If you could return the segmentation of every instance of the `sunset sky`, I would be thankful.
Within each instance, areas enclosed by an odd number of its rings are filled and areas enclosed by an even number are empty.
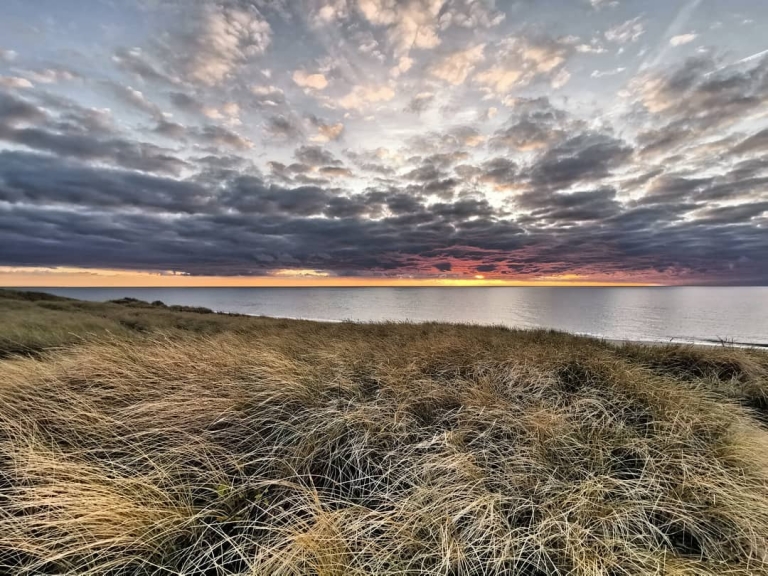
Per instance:
[[[705,284],[768,284],[768,2],[761,0],[1,0],[0,5],[0,285],[242,285]]]

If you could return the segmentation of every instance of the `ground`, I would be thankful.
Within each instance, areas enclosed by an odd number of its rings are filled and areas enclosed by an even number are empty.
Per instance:
[[[129,300],[102,304],[0,290],[0,574],[217,575],[486,574],[618,576],[648,574],[697,575],[768,574],[768,354],[764,351],[724,347],[622,345],[555,332],[442,324],[336,324],[227,315]]]

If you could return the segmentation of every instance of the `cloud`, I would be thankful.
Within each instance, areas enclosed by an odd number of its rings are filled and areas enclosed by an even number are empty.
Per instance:
[[[403,74],[410,70],[414,63],[414,59],[407,56],[401,56],[398,60],[397,64],[391,68],[389,73],[392,78],[397,78]]]
[[[28,79],[16,76],[0,76],[0,87],[10,89],[25,89],[33,87],[33,85]]]
[[[357,7],[359,11],[372,25],[387,27],[387,36],[396,56],[407,55],[411,49],[431,49],[439,45],[441,41],[438,34],[438,19],[444,0],[404,0],[396,2],[389,0],[357,0]]]
[[[330,152],[319,146],[313,145],[306,145],[298,148],[294,151],[294,156],[298,161],[311,166],[334,165],[338,166],[342,163]]]
[[[730,149],[730,154],[739,155],[764,152],[768,150],[768,128],[762,130],[743,140],[737,145]]]
[[[227,102],[219,107],[207,106],[202,106],[201,113],[206,117],[213,120],[223,120],[232,125],[238,125],[241,123],[239,119],[240,111],[241,111],[240,106],[237,102]]]
[[[185,92],[170,92],[169,96],[171,103],[177,108],[187,113],[196,114],[203,114],[204,109],[204,105],[193,96]]]
[[[372,104],[390,101],[395,97],[395,93],[394,89],[386,85],[371,86],[357,85],[350,92],[339,100],[338,103],[342,108],[352,110],[361,110]]]
[[[332,166],[325,166],[318,169],[323,176],[334,177],[352,177],[353,175],[351,171],[347,168]]]
[[[694,277],[738,277],[755,283],[768,278],[768,268],[761,257],[768,245],[762,230],[753,223],[765,215],[765,201],[692,211],[699,220],[679,221],[680,206],[666,202],[634,206],[620,203],[615,189],[606,186],[580,188],[571,193],[551,188],[514,195],[515,214],[496,208],[483,198],[461,198],[454,201],[430,201],[421,192],[395,188],[372,189],[356,194],[321,186],[277,186],[256,175],[232,172],[222,178],[175,179],[81,164],[40,154],[4,151],[0,156],[0,260],[10,266],[105,266],[149,270],[172,269],[194,274],[255,274],[285,268],[368,274],[390,270],[398,274],[416,270],[445,272],[469,269],[495,274],[510,265],[521,278],[557,273],[645,274],[659,268]],[[514,169],[505,159],[487,164],[486,173],[514,181]],[[569,157],[597,143],[595,135],[569,145]],[[706,190],[707,184],[687,188]]]
[[[326,25],[332,22],[344,19],[349,16],[349,8],[347,0],[330,0],[320,3],[320,5],[315,11],[313,21],[314,25],[319,26]]]
[[[630,159],[633,149],[623,141],[612,136],[596,132],[587,131],[570,137],[547,150],[536,160],[530,172],[532,184],[543,186],[564,188],[578,183],[598,181],[611,175],[612,170],[619,167]]]
[[[87,207],[91,209],[118,208],[142,208],[175,212],[194,212],[199,210],[209,196],[209,191],[192,183],[183,183],[173,179],[123,170],[108,170],[39,154],[6,151],[0,153],[0,199],[13,203],[27,203],[47,205],[63,205]]]
[[[195,138],[203,143],[213,147],[227,147],[239,150],[247,150],[253,147],[253,142],[246,138],[221,126],[209,125],[200,129],[196,129],[192,131]]]
[[[551,79],[551,84],[552,88],[557,89],[561,88],[567,84],[571,77],[571,74],[567,70],[563,68],[558,71]]]
[[[38,71],[30,70],[23,71],[22,74],[34,83],[41,84],[52,84],[71,81],[79,78],[80,76],[73,71],[62,68],[49,68]]]
[[[634,43],[646,32],[645,23],[642,16],[637,16],[613,27],[607,30],[604,34],[605,38],[609,41],[621,44]]]
[[[490,184],[497,190],[513,188],[518,184],[518,167],[516,163],[506,158],[497,157],[484,163],[477,174],[479,181]]]
[[[313,115],[309,115],[308,119],[311,125],[317,129],[317,134],[310,138],[311,141],[320,143],[339,140],[342,136],[344,131],[344,124],[340,122],[336,123],[329,123]]]
[[[107,82],[106,85],[115,97],[124,103],[134,108],[157,118],[162,116],[162,112],[156,104],[148,100],[142,91],[136,89],[130,86],[124,86],[115,82]]]
[[[287,117],[282,115],[277,115],[266,118],[265,125],[265,131],[270,137],[286,140],[293,140],[298,138],[304,134],[299,124],[296,123]]]
[[[181,124],[163,119],[159,119],[157,124],[153,131],[158,134],[175,140],[182,140],[187,134],[187,128]]]
[[[123,48],[117,49],[112,58],[112,59],[119,69],[131,74],[141,80],[149,82],[154,82],[170,84],[178,84],[180,81],[177,77],[166,75],[157,65],[153,63],[143,51],[137,47],[129,49]]]
[[[453,85],[459,85],[464,83],[464,82],[474,69],[476,65],[484,59],[484,44],[479,44],[463,50],[454,52],[446,56],[430,67],[429,72],[432,75]]]
[[[672,46],[680,46],[689,43],[693,41],[697,38],[697,34],[693,33],[686,33],[688,34],[677,35],[670,38],[669,43]]]
[[[296,70],[292,76],[293,80],[299,87],[317,90],[323,90],[328,86],[328,82],[325,76],[320,73],[309,74],[302,70]]]
[[[512,114],[504,127],[496,131],[490,141],[491,146],[495,148],[507,148],[519,151],[530,151],[542,149],[563,140],[573,130],[577,128],[564,111],[554,107],[546,97],[540,97],[535,99],[519,99],[514,104]]]
[[[619,5],[619,0],[589,0],[590,4],[595,10],[599,10],[605,7],[609,7],[614,8]]]
[[[13,62],[17,58],[17,54],[14,50],[4,49],[0,49],[0,61],[9,62]]]
[[[620,213],[622,208],[620,203],[616,201],[616,190],[608,187],[593,190],[569,192],[571,193],[555,192],[547,194],[532,192],[515,197],[514,201],[516,205],[527,210],[530,218],[540,221],[556,222],[560,224],[601,220],[606,220]]]
[[[84,124],[51,121],[46,112],[24,100],[0,93],[0,141],[83,161],[95,161],[148,172],[178,174],[186,163],[172,155],[168,150],[154,145],[126,139],[110,133],[104,125],[94,125],[88,116],[78,116],[70,114],[69,118],[76,121],[85,120]],[[92,126],[98,130],[89,130]]]
[[[768,59],[759,60],[751,67],[720,68],[711,56],[698,56],[686,60],[677,67],[665,71],[648,73],[635,79],[631,87],[639,96],[638,102],[650,115],[654,127],[641,132],[638,137],[643,146],[643,153],[665,152],[697,140],[704,135],[725,129],[759,114],[768,101]]]
[[[406,111],[417,114],[424,112],[433,102],[435,98],[435,94],[432,92],[420,92],[411,99],[405,109]]]
[[[101,139],[78,134],[57,133],[36,128],[9,129],[0,127],[0,140],[36,150],[48,152],[59,156],[79,159],[85,161],[97,161],[148,172],[178,174],[186,166],[185,162],[175,157],[167,150],[151,144],[124,140],[119,138]]]
[[[214,86],[220,84],[228,78],[242,65],[254,57],[263,54],[271,43],[272,33],[270,25],[253,5],[229,3],[206,3],[208,2],[184,7],[178,27],[172,30],[172,46],[165,57],[172,69],[178,68],[188,81],[206,86]]]
[[[488,90],[493,94],[500,97],[506,96],[514,87],[527,85],[541,78],[548,79],[555,88],[563,86],[571,76],[562,67],[574,49],[570,43],[544,37],[534,38],[513,37],[501,41],[497,46],[493,47],[496,63],[485,70],[475,74],[474,81]]]
[[[506,14],[496,9],[495,0],[448,0],[444,5],[441,11],[440,21],[440,28],[444,30],[454,26],[470,29],[485,28],[492,28],[501,24],[506,19]]]
[[[622,73],[627,69],[624,67],[619,67],[609,70],[600,71],[595,69],[590,75],[590,77],[595,78],[599,78],[617,75]]]
[[[253,85],[250,90],[254,97],[256,102],[262,106],[275,107],[286,103],[284,92],[282,89],[272,85]]]
[[[47,118],[47,114],[41,109],[28,101],[0,91],[0,126],[11,127],[15,127],[26,124],[37,124],[42,122]]]
[[[474,80],[479,84],[487,86],[496,94],[504,94],[508,92],[523,79],[525,74],[523,70],[498,66],[494,66],[476,75]]]

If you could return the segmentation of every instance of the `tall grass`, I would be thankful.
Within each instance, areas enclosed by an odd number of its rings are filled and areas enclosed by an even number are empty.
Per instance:
[[[335,324],[242,318],[131,308],[147,329],[105,332],[0,362],[0,574],[207,575],[489,574],[610,576],[652,574],[689,575],[768,574],[768,435],[751,400],[767,389],[768,355],[737,349],[707,350],[679,347],[617,346],[564,334],[435,324]],[[72,320],[100,312],[107,323],[123,316],[117,305],[94,305],[86,311],[69,311]]]

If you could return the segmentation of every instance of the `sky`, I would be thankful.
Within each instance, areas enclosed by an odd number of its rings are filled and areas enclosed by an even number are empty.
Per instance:
[[[768,1],[750,0],[4,0],[0,4],[0,285],[428,285],[671,284],[768,285]]]

